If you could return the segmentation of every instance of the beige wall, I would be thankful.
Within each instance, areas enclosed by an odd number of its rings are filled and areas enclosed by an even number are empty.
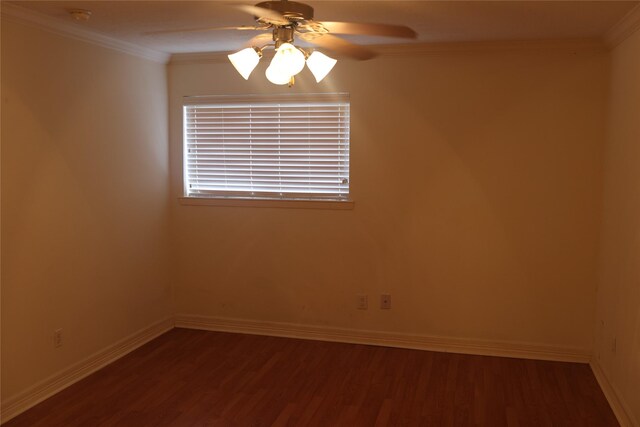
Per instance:
[[[169,276],[173,279],[177,313],[548,345],[591,352],[602,191],[602,155],[609,62],[607,53],[555,51],[448,53],[416,57],[385,57],[362,63],[341,61],[326,82],[316,86],[306,70],[292,90],[266,84],[261,67],[247,83],[226,63],[169,66],[169,106],[164,66],[31,28],[2,21],[2,401],[171,313]],[[317,92],[350,92],[352,107],[352,193],[356,209],[348,211],[181,206],[176,200],[181,194],[181,96],[202,94]],[[639,401],[638,290],[635,266],[638,203],[634,181],[638,122],[633,115],[638,109],[639,34],[614,50],[606,162],[605,205],[595,350],[606,373],[638,417]],[[385,312],[376,308],[379,293],[392,293],[393,309]],[[357,293],[370,294],[370,309],[355,310]],[[56,328],[64,329],[64,346],[54,350],[51,335]],[[170,113],[171,137],[167,145],[167,106]],[[617,354],[611,352],[613,337],[617,337]],[[167,183],[171,192],[167,210]]]
[[[360,329],[550,345],[591,352],[595,299],[595,269],[601,206],[601,148],[604,132],[608,58],[605,52],[512,52],[455,53],[409,57],[384,57],[368,62],[339,62],[328,80],[317,86],[306,70],[293,89],[266,84],[263,64],[246,83],[228,63],[170,65],[170,132],[172,236],[177,313],[299,323]],[[307,91],[342,91],[351,93],[351,181],[355,210],[343,211],[183,206],[176,200],[181,194],[181,96],[201,94],[280,93]],[[389,312],[376,308],[381,292],[391,292],[393,307]],[[369,311],[356,310],[356,293],[367,293],[371,299]]]
[[[640,31],[636,31],[634,35],[615,48],[612,54],[611,86],[608,115],[609,119],[605,151],[604,208],[597,308],[596,340],[594,353],[609,380],[627,406],[627,410],[635,419],[636,425],[640,425],[640,266],[640,165]]]
[[[166,71],[164,65],[139,59],[114,51],[2,20],[2,118],[2,400],[6,400],[47,377],[170,315],[170,295],[167,269],[168,243],[167,189],[168,181]],[[64,343],[61,348],[53,349],[53,331],[62,327]]]

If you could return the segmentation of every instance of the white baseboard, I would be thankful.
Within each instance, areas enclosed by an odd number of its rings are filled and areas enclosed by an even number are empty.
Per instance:
[[[445,352],[556,361],[588,363],[591,355],[588,350],[572,348],[546,346],[535,344],[505,342],[439,337],[328,327],[324,326],[315,326],[278,322],[253,321],[249,320],[198,316],[182,314],[175,316],[175,327],[225,332],[242,333],[306,339],[394,347]]]
[[[617,391],[615,387],[611,384],[597,360],[593,359],[590,363],[590,365],[595,377],[621,426],[622,427],[640,427],[640,423],[634,417],[628,406]]]
[[[0,422],[4,423],[56,393],[111,363],[160,335],[174,328],[173,318],[169,318],[152,325],[129,336],[76,364],[52,376],[21,393],[2,402],[0,406],[1,418]]]

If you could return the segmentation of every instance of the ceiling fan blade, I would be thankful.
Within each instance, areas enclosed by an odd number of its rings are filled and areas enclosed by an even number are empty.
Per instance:
[[[278,25],[289,25],[291,22],[283,15],[277,11],[260,7],[248,5],[235,5],[240,10],[250,14],[258,18],[263,22]]]
[[[319,23],[331,33],[340,34],[367,35],[406,38],[416,39],[417,33],[412,29],[406,26],[382,24],[359,23],[339,22],[329,22],[323,21]]]
[[[244,44],[245,47],[261,47],[261,45],[267,44],[273,40],[273,36],[272,33],[264,33],[253,37]]]
[[[335,52],[341,54],[360,60],[366,60],[374,57],[378,54],[361,46],[356,45],[340,38],[327,34],[323,34],[314,38],[304,39],[311,43]]]
[[[200,32],[214,31],[225,30],[246,30],[263,31],[269,27],[263,26],[231,26],[229,27],[211,27],[193,28],[183,29],[169,30],[165,30],[146,32],[142,34],[146,35],[150,35],[169,34],[177,33]]]

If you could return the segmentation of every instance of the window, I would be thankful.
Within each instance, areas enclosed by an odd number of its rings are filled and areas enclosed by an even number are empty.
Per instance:
[[[186,97],[184,104],[184,193],[186,197],[205,198],[219,198],[347,201],[349,197],[349,102],[347,94],[315,94],[305,95],[227,97]]]

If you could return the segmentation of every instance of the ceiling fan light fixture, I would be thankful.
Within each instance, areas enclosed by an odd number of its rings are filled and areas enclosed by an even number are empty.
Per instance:
[[[250,47],[239,51],[233,54],[228,55],[229,60],[242,77],[247,80],[252,72],[258,64],[262,54],[258,48]]]
[[[337,60],[330,57],[318,51],[315,51],[307,58],[306,63],[309,69],[312,73],[318,83],[324,79],[330,72],[337,62]]]
[[[346,57],[358,60],[366,60],[376,57],[376,52],[342,38],[341,35],[381,36],[413,39],[417,38],[417,33],[408,26],[373,23],[365,23],[322,21],[314,21],[314,9],[309,5],[292,0],[267,0],[254,5],[236,5],[237,9],[253,16],[256,24],[252,26],[195,28],[190,29],[148,32],[144,34],[157,34],[177,32],[191,32],[235,29],[240,30],[255,30],[264,32],[251,38],[247,45],[254,47],[244,49],[228,56],[237,71],[247,80],[259,62],[263,48],[275,47],[276,53],[267,70],[267,74],[272,82],[285,85],[285,78],[293,86],[294,76],[301,72],[306,62],[317,82],[322,81],[336,64],[336,60],[318,52],[309,55],[306,51],[293,45],[296,36],[300,37],[303,41]],[[80,15],[75,15],[78,20]]]

